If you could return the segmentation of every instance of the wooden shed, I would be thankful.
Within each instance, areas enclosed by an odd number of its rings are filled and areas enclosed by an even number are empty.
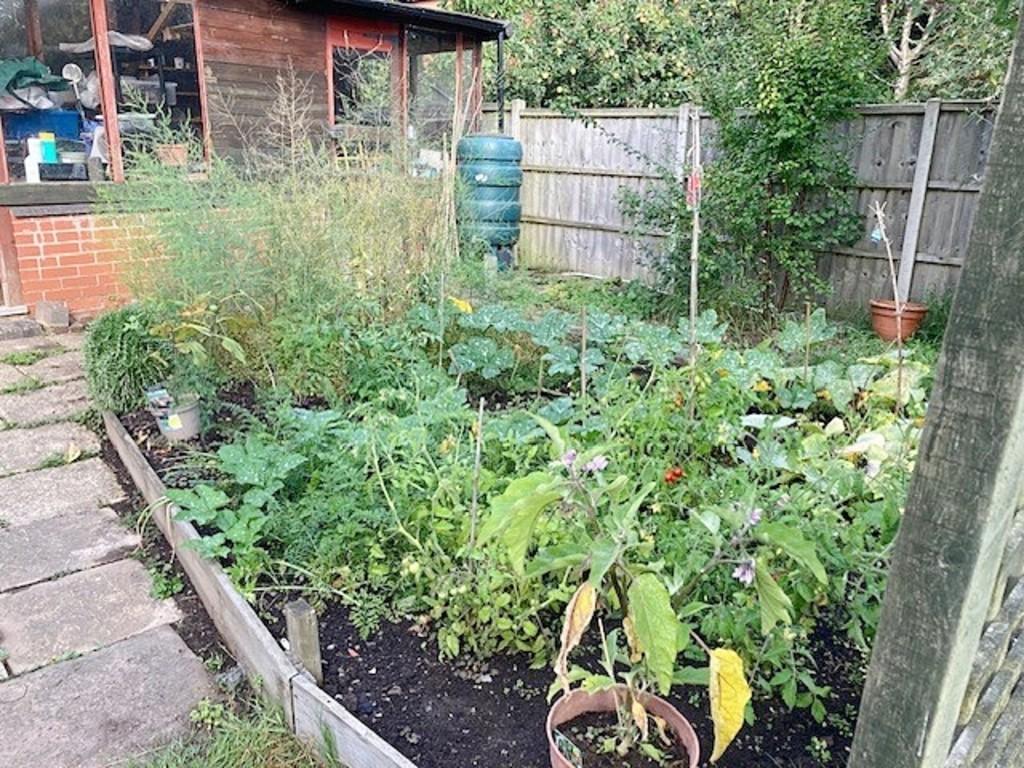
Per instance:
[[[0,315],[22,312],[40,300],[63,301],[80,314],[95,313],[123,294],[116,280],[119,232],[91,213],[98,185],[124,181],[123,145],[135,132],[145,132],[160,109],[179,127],[190,126],[211,152],[230,157],[279,114],[281,83],[291,83],[307,120],[321,128],[342,151],[351,146],[401,153],[414,170],[428,171],[437,166],[455,128],[466,131],[478,126],[483,100],[483,45],[495,40],[500,48],[508,32],[505,22],[441,10],[433,2],[386,0],[0,0]]]

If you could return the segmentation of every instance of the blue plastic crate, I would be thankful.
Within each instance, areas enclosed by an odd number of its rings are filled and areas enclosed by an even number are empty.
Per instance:
[[[35,136],[42,132],[53,132],[58,139],[80,140],[81,130],[81,120],[78,112],[71,110],[36,110],[31,112],[5,113],[3,123],[4,134],[6,139],[21,140]]]

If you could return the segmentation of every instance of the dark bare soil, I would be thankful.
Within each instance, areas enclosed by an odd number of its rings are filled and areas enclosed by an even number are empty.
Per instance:
[[[449,663],[438,661],[436,639],[419,635],[413,623],[384,624],[374,636],[364,642],[348,620],[345,608],[331,604],[320,614],[321,648],[325,669],[324,689],[421,768],[549,768],[544,725],[548,710],[546,694],[552,678],[549,669],[530,670],[528,656],[502,655],[483,663]],[[834,687],[827,719],[818,725],[807,710],[790,710],[780,701],[761,701],[756,704],[757,722],[745,728],[717,765],[723,768],[838,768],[846,764],[860,690],[864,660],[857,651],[841,643],[828,629],[822,629],[815,638],[816,656],[821,663],[820,684]],[[694,725],[702,746],[702,766],[706,765],[713,742],[713,729],[708,713],[706,689],[693,688],[670,699]],[[279,608],[292,596],[280,595],[264,613],[264,619],[276,638],[286,635]],[[651,763],[622,761],[591,755],[587,768],[606,766],[641,768]]]

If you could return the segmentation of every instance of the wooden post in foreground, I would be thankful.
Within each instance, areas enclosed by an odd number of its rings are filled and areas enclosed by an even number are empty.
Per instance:
[[[1019,207],[1024,194],[1024,26],[1018,32],[1014,56],[994,134],[991,157],[946,337],[902,526],[896,546],[881,622],[865,687],[849,768],[937,768],[945,763],[1004,550],[1008,529],[1021,488],[1024,447],[1024,223]]]
[[[319,630],[316,612],[305,599],[301,598],[286,604],[284,611],[286,622],[287,635],[291,652],[307,671],[312,674],[318,685],[323,685],[323,671],[320,648]]]

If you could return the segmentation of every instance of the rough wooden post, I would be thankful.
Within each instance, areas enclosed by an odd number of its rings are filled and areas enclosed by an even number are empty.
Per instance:
[[[522,143],[522,113],[526,107],[526,102],[522,99],[513,99],[511,103],[511,109],[508,127],[508,135]]]
[[[989,165],[946,337],[903,522],[896,546],[877,639],[866,682],[849,768],[938,768],[947,757],[1021,486],[1021,468],[1024,464],[1024,310],[1024,221],[1019,214],[1024,192],[1024,30],[1022,26],[995,131]]]
[[[522,114],[526,107],[526,102],[522,99],[513,99],[511,103],[511,113],[508,127],[510,136],[523,144],[524,153],[523,164],[527,164],[526,149],[525,142],[523,141],[522,118]],[[520,221],[520,240],[515,243],[513,247],[513,264],[520,264],[520,242],[522,238],[522,230],[524,225]],[[532,211],[527,211],[524,206],[522,213],[523,218],[536,214]],[[520,189],[521,199],[523,199],[523,190]]]
[[[893,298],[902,301],[909,300],[920,237],[920,233],[930,176],[930,170],[934,153],[935,141],[941,109],[941,99],[932,99],[926,103],[921,135],[916,158],[916,165],[900,259],[897,286],[900,296]]]
[[[304,668],[312,674],[318,685],[323,685],[323,673],[320,648],[318,621],[315,611],[305,599],[299,599],[286,604],[284,611],[286,622],[287,635],[291,652]]]
[[[687,174],[689,143],[690,113],[695,107],[689,104],[683,104],[678,107],[675,149],[676,178],[680,183],[684,183]]]

